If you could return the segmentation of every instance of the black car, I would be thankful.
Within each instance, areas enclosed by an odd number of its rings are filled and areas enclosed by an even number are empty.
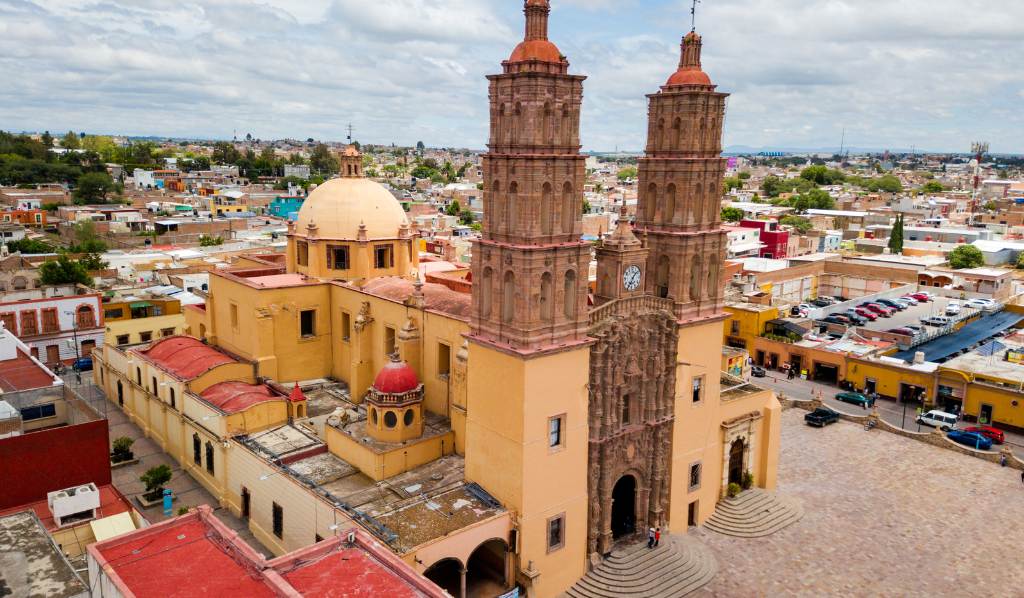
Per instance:
[[[839,413],[826,407],[819,407],[812,412],[805,415],[805,422],[809,425],[819,427],[823,427],[829,424],[839,421],[840,417]]]
[[[874,302],[891,308],[898,311],[903,311],[907,309],[907,306],[905,305],[889,299],[879,299]]]
[[[812,304],[818,307],[825,307],[832,306],[833,302],[823,298],[819,298],[812,301]]]
[[[751,377],[757,377],[762,378],[766,376],[766,370],[760,366],[755,365],[751,367]]]
[[[850,311],[842,312],[840,315],[847,317],[852,324],[860,326],[866,323],[865,319],[855,312],[855,311],[851,310]]]
[[[820,320],[827,323],[842,325],[850,325],[850,320],[844,316],[834,315],[830,315]]]

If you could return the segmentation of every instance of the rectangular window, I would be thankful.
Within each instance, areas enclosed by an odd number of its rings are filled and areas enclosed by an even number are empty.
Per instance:
[[[396,351],[396,332],[394,328],[387,326],[385,327],[384,344],[385,355],[393,355]]]
[[[347,270],[350,268],[349,261],[349,248],[342,246],[328,246],[327,253],[328,268],[338,270]]]
[[[152,377],[151,376],[152,392],[153,394],[159,396],[158,389],[158,382],[156,376]]]
[[[54,333],[59,331],[59,326],[57,309],[53,308],[47,308],[42,310],[42,325],[43,333]]]
[[[170,387],[169,392],[169,394],[170,404],[173,409],[176,409],[176,394],[174,389]]]
[[[9,312],[0,314],[0,320],[3,324],[5,329],[10,331],[14,334],[17,334],[16,314]]]
[[[125,334],[126,335],[119,335],[116,337],[116,341],[117,345],[125,345],[129,344],[129,335]]]
[[[307,242],[303,241],[299,241],[296,244],[297,260],[298,266],[308,266],[308,246]]]
[[[172,336],[176,333],[174,328],[166,328],[161,330],[161,336],[163,337],[167,337]]]
[[[206,470],[211,474],[215,474],[214,461],[214,449],[212,444],[208,441],[205,446],[206,460]]]
[[[438,376],[448,379],[451,369],[451,350],[449,345],[442,343],[438,343],[438,364],[437,366]]]
[[[237,330],[239,325],[238,314],[238,309],[237,305],[231,303],[230,308],[230,319],[232,328]]]
[[[731,330],[730,334],[735,335],[739,334],[740,332],[740,322],[737,320],[732,320],[731,323]]]
[[[375,267],[379,269],[394,267],[392,249],[390,245],[384,246],[375,246]]]
[[[104,315],[106,319],[119,319],[123,317],[123,308],[117,308],[115,309],[109,309],[104,311]]]
[[[343,311],[341,315],[341,332],[343,341],[349,341],[351,334],[351,315],[347,312]]]
[[[34,311],[21,311],[21,336],[32,336],[39,333],[38,328],[37,312],[33,310]]]
[[[701,471],[702,467],[700,462],[690,464],[689,485],[689,491],[694,491],[700,488],[701,478]]]
[[[150,342],[152,339],[152,332],[150,331],[144,331],[139,333],[140,338],[140,342]]]
[[[283,538],[283,508],[275,502],[272,505],[272,510],[273,532],[276,537]]]
[[[555,448],[563,446],[564,442],[563,427],[564,429],[565,414],[549,418],[549,438],[548,440],[550,448]]]
[[[565,528],[565,514],[560,514],[548,520],[547,525],[547,551],[550,552],[560,549],[564,546]]]
[[[300,336],[305,338],[315,336],[315,310],[304,310],[300,312]]]
[[[623,396],[622,401],[621,424],[628,425],[630,422],[631,407],[630,402],[630,397],[628,394]]]
[[[699,403],[703,398],[703,386],[704,376],[693,378],[692,393],[692,403]]]
[[[56,416],[55,404],[50,403],[50,404],[39,405],[20,409],[22,420],[25,421],[30,421],[40,419],[48,418]]]

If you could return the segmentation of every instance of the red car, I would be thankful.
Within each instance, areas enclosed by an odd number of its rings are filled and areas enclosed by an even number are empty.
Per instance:
[[[990,426],[973,426],[962,429],[964,431],[977,433],[989,439],[996,444],[1003,444],[1005,441],[1005,436],[1003,431]]]
[[[932,300],[929,295],[922,293],[915,293],[910,295],[912,297],[921,302],[928,302]]]
[[[887,318],[892,316],[893,310],[890,308],[877,304],[873,303],[866,305],[866,309],[870,310],[883,317]]]
[[[854,312],[870,321],[876,321],[879,315],[866,308],[862,307],[854,308]]]

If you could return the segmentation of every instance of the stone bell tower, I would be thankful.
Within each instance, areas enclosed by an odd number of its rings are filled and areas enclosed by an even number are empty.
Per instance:
[[[639,186],[638,227],[645,232],[650,252],[646,285],[648,292],[674,301],[677,318],[684,322],[713,317],[722,310],[721,271],[725,255],[726,235],[720,225],[720,205],[726,161],[721,156],[721,138],[727,95],[719,92],[701,67],[702,37],[692,30],[682,41],[679,67],[657,94],[649,95],[649,124],[646,154],[639,163]]]
[[[615,231],[596,249],[597,271],[597,287],[595,295],[595,303],[600,304],[608,301],[645,294],[644,281],[648,251],[634,234],[626,213],[626,207],[624,202]]]

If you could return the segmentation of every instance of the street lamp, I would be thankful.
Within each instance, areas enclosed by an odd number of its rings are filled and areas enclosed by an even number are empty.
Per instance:
[[[78,326],[77,319],[74,312],[70,311],[64,311],[64,314],[72,317],[73,329],[74,342],[76,355],[76,365],[77,367],[78,361],[81,357],[77,334]]]

